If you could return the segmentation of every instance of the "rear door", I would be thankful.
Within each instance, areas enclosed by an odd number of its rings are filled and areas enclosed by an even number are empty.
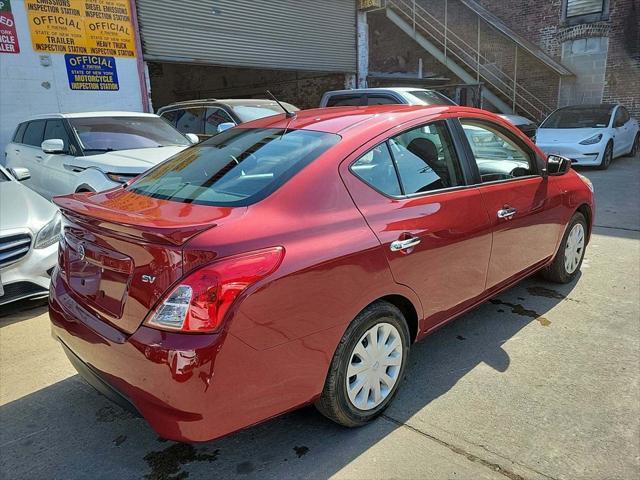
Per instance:
[[[460,123],[473,160],[471,167],[475,169],[476,181],[493,228],[493,243],[487,281],[487,289],[494,287],[543,262],[554,254],[558,237],[562,232],[562,193],[552,186],[542,174],[534,151],[514,133],[502,126],[487,119],[475,118],[460,118]]]
[[[491,247],[490,222],[478,188],[466,186],[468,172],[462,163],[447,124],[442,120],[413,127],[392,137],[341,165],[341,174],[356,204],[381,243],[396,281],[413,289],[420,296],[427,321],[423,329],[430,329],[460,310],[484,292],[485,282]]]

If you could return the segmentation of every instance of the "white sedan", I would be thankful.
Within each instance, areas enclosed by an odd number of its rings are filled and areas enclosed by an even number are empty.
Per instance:
[[[157,115],[131,112],[88,112],[82,113],[41,115],[23,122],[17,127],[12,140],[5,149],[6,166],[12,168],[28,168],[32,177],[24,183],[47,199],[57,195],[86,191],[101,191],[116,187],[199,141],[196,135],[183,135]]]
[[[638,121],[630,116],[626,108],[620,105],[612,104],[602,104],[598,105],[581,105],[565,107],[556,110],[541,124],[536,134],[536,144],[547,154],[557,154],[571,159],[574,164],[583,166],[596,166],[601,169],[607,169],[614,158],[630,154],[635,155],[640,147],[640,137]]]

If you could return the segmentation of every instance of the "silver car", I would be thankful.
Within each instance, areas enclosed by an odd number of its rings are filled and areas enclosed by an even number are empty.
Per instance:
[[[22,299],[45,296],[48,292],[50,281],[50,275],[57,262],[57,253],[61,219],[58,209],[49,201],[20,183],[20,181],[29,178],[28,169],[16,168],[10,172],[0,165],[0,305]]]

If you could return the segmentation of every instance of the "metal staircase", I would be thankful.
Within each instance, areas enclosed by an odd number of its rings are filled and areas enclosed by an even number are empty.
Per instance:
[[[484,82],[483,97],[503,113],[520,113],[533,119],[540,120],[547,116],[555,107],[546,103],[533,93],[518,76],[519,57],[526,56],[540,62],[560,76],[573,74],[542,52],[539,48],[520,38],[505,26],[473,1],[459,0],[468,10],[468,17],[474,16],[478,24],[473,26],[477,33],[476,42],[470,43],[468,34],[466,40],[453,31],[451,19],[448,14],[448,0],[444,0],[444,15],[439,18],[414,0],[387,0],[384,5],[387,17],[439,61],[466,83],[474,83]],[[513,61],[512,72],[506,72],[492,60],[482,53],[483,40],[481,36],[482,28],[492,28],[513,45]]]

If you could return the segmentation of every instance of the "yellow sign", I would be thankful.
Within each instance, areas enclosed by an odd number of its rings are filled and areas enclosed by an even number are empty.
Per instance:
[[[358,8],[363,11],[367,11],[382,8],[382,0],[359,0]]]
[[[128,0],[26,0],[32,44],[35,51],[53,53],[65,53],[112,56],[119,57],[136,57],[135,38],[129,2]]]

